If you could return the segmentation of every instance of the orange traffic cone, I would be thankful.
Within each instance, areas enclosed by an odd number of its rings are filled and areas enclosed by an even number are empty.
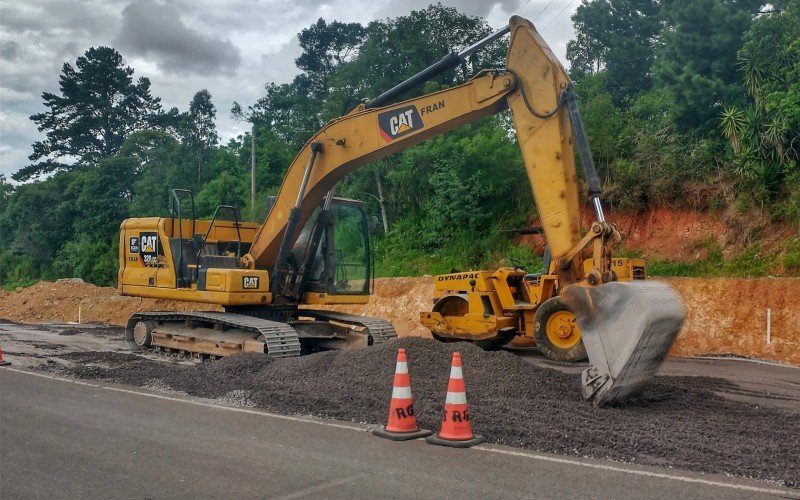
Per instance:
[[[0,347],[0,366],[4,366],[11,365],[11,362],[9,361],[4,360],[3,355],[2,349]]]
[[[400,348],[398,352],[392,395],[389,412],[388,422],[385,428],[373,430],[374,435],[397,441],[414,439],[431,435],[431,431],[419,428],[414,415],[413,400],[410,385],[405,349]]]
[[[426,443],[461,448],[468,448],[486,440],[483,436],[473,434],[468,411],[469,406],[467,402],[462,369],[461,356],[460,352],[453,352],[452,364],[441,429],[439,433],[426,438]]]

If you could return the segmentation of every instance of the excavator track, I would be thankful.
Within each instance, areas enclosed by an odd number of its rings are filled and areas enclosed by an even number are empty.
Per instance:
[[[228,329],[232,328],[252,333],[255,338],[250,340],[250,344],[265,344],[267,355],[277,358],[300,356],[301,348],[298,333],[288,324],[242,314],[214,312],[142,312],[131,315],[126,328],[126,340],[134,341],[134,329],[139,322],[153,322],[163,324],[190,324],[194,322],[209,324],[215,329]],[[209,335],[194,335],[192,327],[188,326],[179,333],[161,333],[156,330],[150,333],[152,337],[152,345],[174,350],[210,354],[207,349],[199,349],[195,346],[200,342],[213,344],[213,348],[224,355],[254,349],[248,346],[248,339],[241,336],[237,339],[226,339],[223,332],[216,338]],[[261,337],[265,339],[263,343],[257,339]]]
[[[302,309],[298,311],[301,315],[312,317],[316,320],[325,321],[333,321],[350,324],[360,327],[365,328],[368,332],[372,339],[373,345],[379,345],[386,341],[397,337],[396,331],[391,322],[377,318],[367,317],[332,311],[322,310]]]

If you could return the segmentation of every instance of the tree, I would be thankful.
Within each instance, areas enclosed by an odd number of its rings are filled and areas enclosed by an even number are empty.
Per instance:
[[[663,26],[660,3],[656,0],[611,0],[612,20],[609,36],[610,40],[606,57],[607,83],[617,104],[626,98],[648,89],[652,86],[651,66],[654,60],[655,47],[659,40],[659,34]]]
[[[356,54],[359,46],[364,40],[366,32],[365,28],[357,23],[342,23],[335,20],[329,24],[321,17],[315,24],[302,30],[298,35],[299,43],[304,52],[295,61],[297,67],[303,71],[308,77],[311,91],[318,96],[325,96],[329,90],[329,81],[336,68]]]
[[[725,102],[735,101],[744,97],[737,68],[737,53],[742,43],[742,36],[749,26],[761,2],[753,0],[726,1],[722,0],[671,0],[664,3],[665,13],[671,27],[662,32],[663,47],[654,68],[655,77],[660,87],[665,89],[674,102],[673,120],[677,126],[684,130],[699,128],[709,129],[722,110]]]
[[[745,103],[728,105],[720,115],[719,126],[723,134],[729,141],[734,154],[735,172],[752,187],[757,196],[768,199],[777,195],[785,183],[789,191],[796,191],[800,175],[800,74],[800,0],[790,0],[774,4],[774,9],[755,20],[744,36],[744,43],[738,54],[739,68],[750,99]],[[800,203],[795,202],[790,208],[791,216],[800,219]]]
[[[584,0],[572,17],[575,26],[576,38],[567,44],[567,57],[571,64],[571,72],[577,79],[583,74],[604,72],[606,76],[606,85],[616,103],[621,103],[627,98],[650,88],[652,84],[650,71],[663,22],[660,3],[656,0],[597,0],[590,2]]]
[[[185,118],[186,122],[185,130],[186,132],[185,145],[196,158],[197,170],[197,185],[200,186],[203,166],[208,164],[214,147],[217,143],[218,137],[215,125],[216,109],[212,101],[212,96],[208,90],[202,89],[195,94],[191,102],[189,111]]]
[[[46,138],[33,144],[33,154],[29,157],[32,161],[43,160],[38,163],[27,166],[11,176],[18,181],[23,181],[59,170],[66,170],[83,165],[97,165],[100,160],[112,156],[121,146],[125,138],[132,132],[146,127],[148,118],[160,109],[160,99],[151,96],[149,79],[142,77],[134,84],[132,77],[134,70],[126,66],[120,53],[108,46],[88,49],[84,55],[78,58],[74,67],[68,63],[64,64],[59,82],[60,95],[48,92],[42,94],[47,111],[35,114],[29,118],[38,125],[39,130],[46,133]],[[74,165],[64,164],[59,160],[76,158]]]
[[[10,198],[14,191],[13,185],[9,183],[6,179],[5,175],[0,174],[0,213],[4,212]]]
[[[582,1],[571,18],[575,29],[576,39],[568,42],[566,55],[571,64],[571,71],[574,76],[586,73],[597,73],[605,66],[606,56],[610,42],[608,35],[611,22],[611,6],[608,0]]]

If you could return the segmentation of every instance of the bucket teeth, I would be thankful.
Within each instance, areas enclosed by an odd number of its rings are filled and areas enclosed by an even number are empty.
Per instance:
[[[582,394],[598,406],[620,403],[638,395],[648,386],[663,362],[681,329],[685,315],[682,302],[676,291],[668,285],[654,281],[637,281],[630,283],[613,282],[597,286],[570,285],[563,290],[562,298],[576,316],[591,367],[582,373]]]

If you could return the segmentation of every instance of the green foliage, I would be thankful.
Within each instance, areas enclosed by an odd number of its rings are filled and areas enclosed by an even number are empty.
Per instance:
[[[605,75],[604,84],[616,104],[622,104],[626,99],[650,88],[652,84],[650,69],[654,59],[654,50],[664,22],[661,5],[657,0],[595,0],[591,2],[584,0],[572,17],[577,38],[567,44],[567,58],[572,63],[571,72],[575,76],[601,72]]]
[[[664,3],[664,15],[669,26],[661,33],[661,49],[654,66],[655,77],[660,87],[667,90],[673,103],[672,116],[676,125],[684,130],[696,128],[708,129],[716,116],[720,114],[722,104],[741,98],[743,94],[736,63],[736,54],[741,44],[741,39],[761,3],[754,0],[727,1],[723,0],[672,0]]]
[[[758,277],[769,276],[775,273],[790,276],[800,276],[800,239],[796,238],[784,242],[774,251],[766,251],[757,244],[751,245],[738,255],[726,257],[716,243],[712,241],[705,242],[701,246],[707,253],[706,257],[691,262],[662,260],[648,260],[647,265],[647,274],[654,276],[700,277]]]
[[[239,207],[243,206],[247,198],[248,188],[244,176],[240,175],[236,176],[224,170],[215,178],[204,185],[201,191],[196,194],[195,199],[196,208],[198,217],[203,218],[210,218],[217,206],[224,205]],[[229,217],[228,213],[219,215]]]
[[[118,237],[99,239],[85,233],[80,233],[76,238],[65,243],[58,252],[50,268],[43,275],[43,279],[52,280],[65,277],[76,277],[88,282],[103,286],[115,286],[118,264]]]
[[[752,246],[746,249],[741,255],[731,258],[725,258],[718,246],[712,246],[709,250],[706,258],[692,262],[663,261],[653,260],[647,262],[647,271],[649,275],[656,276],[701,277],[720,277],[724,276],[739,277],[759,277],[769,275],[771,269],[775,267],[778,257],[773,255],[763,255],[758,246]]]
[[[776,5],[775,10],[756,19],[744,37],[744,42],[737,56],[744,86],[751,99],[747,104],[728,106],[720,116],[720,130],[729,141],[734,154],[734,172],[747,189],[753,193],[757,201],[774,202],[775,214],[800,223],[800,213],[796,191],[800,157],[798,146],[800,142],[800,0],[791,0]]]

